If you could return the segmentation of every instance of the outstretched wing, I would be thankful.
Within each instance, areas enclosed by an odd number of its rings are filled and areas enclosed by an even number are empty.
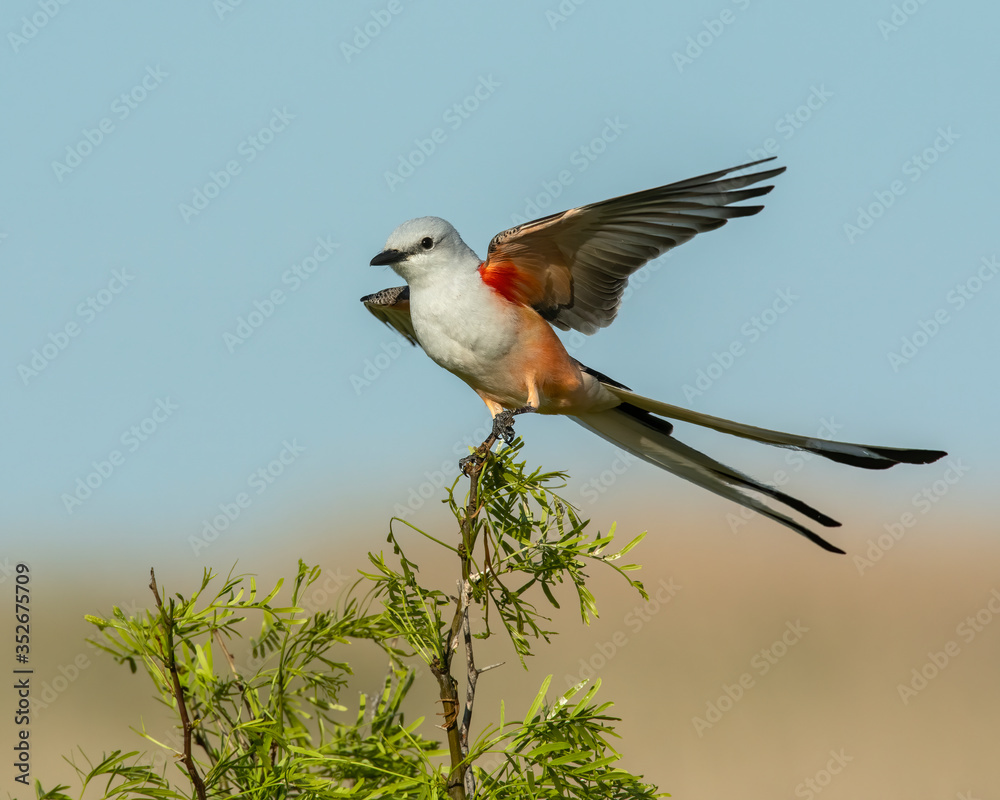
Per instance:
[[[397,331],[413,345],[418,345],[410,314],[409,293],[409,286],[388,288],[373,294],[362,297],[361,301],[374,316]]]
[[[768,194],[773,185],[744,188],[782,173],[783,167],[725,179],[728,174],[774,159],[766,159],[565,211],[506,230],[492,239],[482,271],[484,282],[494,286],[510,298],[533,307],[554,325],[564,330],[575,329],[588,335],[610,324],[616,316],[628,278],[650,260],[702,233],[722,226],[731,218],[757,214],[763,205],[735,206],[731,204]]]

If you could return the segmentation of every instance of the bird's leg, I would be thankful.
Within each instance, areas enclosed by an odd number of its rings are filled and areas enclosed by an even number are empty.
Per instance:
[[[520,414],[536,411],[536,406],[527,405],[517,409],[505,409],[494,416],[492,430],[490,434],[472,454],[460,460],[459,465],[463,474],[469,474],[472,467],[481,464],[486,455],[498,439],[502,439],[507,444],[512,443],[515,437],[513,427],[514,417]]]

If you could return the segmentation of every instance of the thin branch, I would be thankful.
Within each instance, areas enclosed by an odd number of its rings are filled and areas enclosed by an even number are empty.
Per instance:
[[[448,779],[448,792],[452,800],[466,800],[464,781],[465,768],[463,763],[464,759],[457,725],[458,707],[457,683],[450,673],[450,664],[445,665],[435,658],[429,666],[438,681],[441,701],[444,709],[444,723],[441,727],[446,731],[448,740],[452,768]]]
[[[462,628],[465,643],[467,674],[466,702],[460,730],[460,739],[463,753],[467,758],[469,751],[469,732],[471,724],[477,682],[480,672],[475,665],[471,631],[469,619],[469,602],[471,598],[471,583],[467,579],[462,588],[462,597],[464,608]],[[466,793],[471,797],[475,797],[475,781],[473,772],[471,768],[466,770],[465,777]]]
[[[470,581],[466,581],[462,589],[464,610],[462,628],[465,646],[467,674],[466,701],[460,732],[463,752],[467,754],[469,747],[468,739],[472,716],[477,681],[479,673],[475,666],[471,629],[469,619],[469,601],[471,593]]]
[[[166,612],[159,594],[153,569],[151,567],[151,580],[150,585],[165,629],[167,653],[163,654],[172,679],[173,687],[183,728],[183,762],[195,788],[199,800],[207,800],[206,788],[192,755],[192,725],[189,718],[185,702],[183,689],[181,685],[174,652],[173,634],[174,622],[172,615]]]

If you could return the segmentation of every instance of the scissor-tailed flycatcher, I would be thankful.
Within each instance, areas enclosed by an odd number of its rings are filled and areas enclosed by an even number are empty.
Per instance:
[[[853,466],[880,470],[900,463],[929,464],[946,454],[942,451],[871,446],[828,441],[758,428],[680,408],[632,393],[627,387],[571,358],[551,326],[591,334],[614,321],[630,275],[652,259],[704,232],[723,226],[730,218],[755,215],[761,205],[730,205],[767,194],[774,186],[752,186],[784,172],[784,167],[723,179],[735,171],[763,163],[759,161],[558,213],[501,232],[492,239],[484,262],[467,246],[448,222],[432,216],[406,221],[389,236],[384,250],[371,260],[371,265],[388,265],[408,283],[361,298],[370,311],[415,344],[419,343],[431,359],[469,384],[485,402],[494,418],[494,433],[508,436],[514,415],[527,411],[545,414],[563,414],[638,457],[790,527],[828,551],[844,553],[785,514],[772,508],[746,490],[766,495],[828,528],[841,524],[804,503],[716,461],[672,437],[673,425],[661,417],[688,422],[756,441],[812,452]]]

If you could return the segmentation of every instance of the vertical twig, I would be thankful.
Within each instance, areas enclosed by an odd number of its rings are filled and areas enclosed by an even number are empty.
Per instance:
[[[166,612],[159,594],[153,569],[151,567],[151,578],[150,587],[154,595],[165,631],[167,652],[163,654],[168,669],[171,675],[174,694],[176,698],[183,731],[183,762],[195,788],[199,800],[207,800],[206,788],[192,756],[192,734],[193,726],[190,721],[178,672],[174,653],[173,634],[174,622],[171,614]]]
[[[467,693],[466,707],[461,727],[459,723],[459,704],[457,682],[451,673],[452,659],[458,648],[460,631],[466,631],[466,652],[473,671],[475,666],[471,659],[471,636],[468,619],[468,601],[470,596],[471,556],[475,543],[475,521],[480,511],[479,500],[479,480],[490,445],[495,441],[495,437],[482,444],[473,457],[460,463],[460,467],[470,480],[469,498],[460,525],[461,541],[458,550],[461,566],[461,578],[455,612],[448,634],[447,642],[443,642],[441,657],[434,660],[429,667],[438,681],[444,719],[443,728],[447,733],[451,763],[448,785],[449,796],[454,800],[466,800],[472,793],[471,771],[465,761],[468,751],[468,723],[471,719],[471,704],[474,697],[474,678],[471,693]]]
[[[471,724],[477,680],[480,672],[475,665],[469,614],[469,606],[471,598],[471,580],[466,580],[461,587],[461,600],[464,607],[462,631],[465,644],[467,675],[466,700],[460,731],[460,737],[463,753],[468,757],[469,749],[469,732]],[[475,797],[475,780],[473,771],[470,764],[465,773],[466,790],[469,797]]]

